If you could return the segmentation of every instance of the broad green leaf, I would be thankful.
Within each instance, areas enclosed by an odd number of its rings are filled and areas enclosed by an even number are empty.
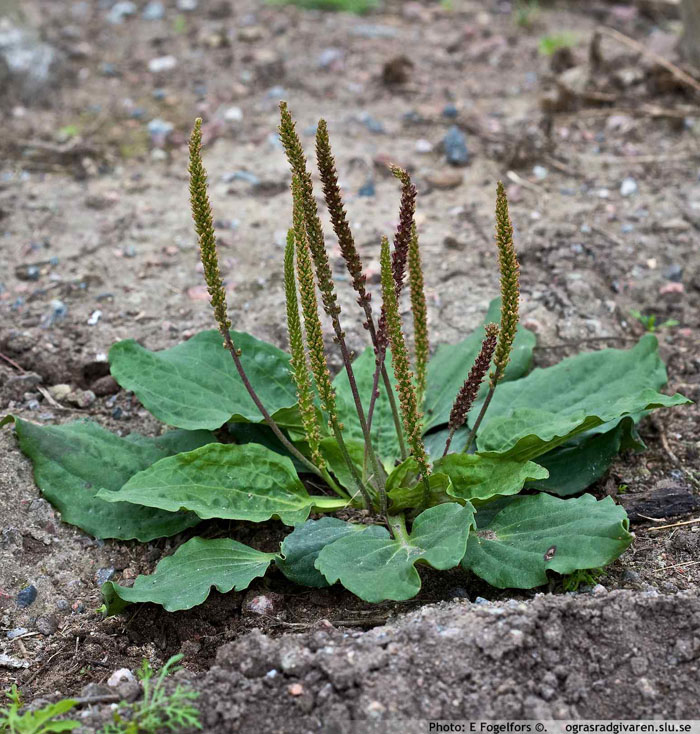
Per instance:
[[[254,579],[263,576],[276,554],[260,552],[231,539],[206,539],[195,537],[180,546],[174,554],[163,559],[159,562],[153,574],[138,576],[132,587],[124,587],[109,581],[101,586],[107,614],[118,614],[128,603],[143,602],[152,602],[160,605],[170,612],[189,609],[205,601],[213,585],[220,593],[226,593],[234,589],[239,591],[247,588]]]
[[[331,472],[346,489],[352,493],[355,485],[350,471],[335,438],[326,438],[321,440],[320,445],[321,452]],[[350,458],[356,469],[361,478],[363,473],[364,449],[364,442],[356,440],[350,439],[344,441]]]
[[[390,502],[391,511],[395,513],[405,510],[416,510],[433,506],[441,503],[455,501],[448,495],[447,491],[451,486],[450,480],[447,475],[433,472],[428,479],[430,490],[428,502],[425,504],[425,489],[420,476],[419,466],[413,457],[409,457],[392,471],[387,478],[386,489]]]
[[[499,385],[477,439],[480,453],[496,453],[522,460],[536,458],[578,435],[605,423],[651,409],[685,404],[691,402],[681,395],[667,396],[656,391],[666,380],[666,372],[657,350],[657,339],[647,333],[632,350],[607,349],[571,357],[550,368],[534,370],[530,375],[518,381]]]
[[[598,502],[592,495],[586,494],[578,498],[564,500],[543,493],[537,495],[514,497],[496,513],[485,513],[488,521],[484,523],[477,511],[477,531],[470,535],[463,566],[471,570],[493,586],[500,588],[532,588],[546,583],[548,569],[565,575],[576,570],[605,566],[619,556],[631,542],[633,537],[628,531],[629,523],[624,509],[616,505],[609,496]]]
[[[149,351],[133,340],[118,341],[111,349],[109,355],[112,375],[123,388],[133,391],[142,403],[153,415],[166,424],[187,429],[216,429],[229,421],[259,423],[262,418],[239,376],[230,354],[222,345],[222,338],[218,331],[211,330],[199,333],[190,339],[171,348],[156,352]],[[263,404],[281,425],[299,425],[296,391],[289,370],[289,355],[276,347],[245,333],[231,331],[234,342],[241,351],[241,359],[250,380]]]
[[[361,532],[349,534],[324,547],[318,555],[315,565],[331,585],[338,581],[351,592],[368,602],[378,602],[389,599],[398,601],[411,598],[420,591],[421,581],[414,564],[422,562],[442,571],[457,566],[465,553],[469,531],[473,524],[473,508],[468,504],[463,507],[456,502],[436,506],[426,510],[417,517],[406,541],[393,539],[386,528],[374,525],[368,526]]]
[[[156,538],[174,535],[198,523],[199,519],[195,514],[167,512],[140,507],[118,500],[119,490],[134,475],[174,452],[188,451],[215,441],[215,437],[208,431],[173,431],[154,439],[135,434],[120,438],[92,422],[77,422],[56,426],[43,426],[13,418],[21,450],[33,463],[35,480],[43,495],[59,510],[64,521],[77,526],[97,538],[137,539],[144,542]],[[112,501],[107,502],[97,496],[101,489],[107,491]]]
[[[544,479],[548,476],[548,470],[530,461],[518,461],[496,456],[486,456],[460,453],[450,454],[434,462],[434,471],[445,473],[450,477],[452,485],[448,492],[451,496],[465,500],[484,500],[496,495],[511,495],[519,492],[526,481]]]
[[[528,487],[546,491],[561,497],[571,496],[581,492],[604,475],[620,451],[630,447],[638,450],[640,445],[632,418],[625,418],[611,430],[605,433],[592,432],[583,434],[538,458],[538,463],[549,470],[549,478],[528,482]]]
[[[297,458],[290,453],[273,432],[266,424],[244,423],[228,423],[226,428],[236,444],[243,445],[252,443],[262,445],[283,456],[290,458],[298,474],[308,472],[308,467],[300,462]],[[308,455],[308,447],[305,442],[298,442],[291,438],[287,431],[283,431],[304,455]]]
[[[388,473],[393,468],[394,462],[400,458],[400,451],[390,404],[381,376],[378,384],[380,394],[375,406],[371,434],[374,447]],[[347,372],[343,369],[336,377],[333,382],[337,395],[337,405],[339,420],[344,425],[343,434],[346,439],[364,441],[349,383]],[[372,390],[375,365],[374,350],[369,346],[352,364],[353,370],[362,404],[367,415]],[[391,353],[387,352],[386,363],[392,386],[396,386],[391,365]]]
[[[309,520],[305,523],[296,527],[283,541],[281,547],[282,558],[276,558],[276,564],[288,578],[296,583],[306,586],[319,588],[329,586],[322,574],[316,569],[314,565],[319,553],[324,547],[346,535],[365,530],[368,526],[350,523],[331,517],[324,517],[318,520]]]
[[[416,511],[424,506],[424,487],[422,481],[417,481],[405,486],[396,486],[388,493],[390,501],[390,508],[392,512],[407,511],[411,510]],[[449,476],[443,473],[433,472],[428,478],[430,490],[427,508],[443,503],[456,501],[454,497],[450,496],[452,484]]]
[[[484,326],[481,326],[463,341],[449,345],[440,344],[428,365],[426,393],[424,407],[425,417],[424,432],[448,422],[450,412],[456,396],[467,377],[473,363],[480,350],[485,334]],[[518,379],[530,369],[532,362],[532,355],[536,340],[534,334],[523,327],[519,326],[514,343],[511,358],[503,379],[506,381]],[[500,297],[491,301],[483,324],[500,322]],[[479,394],[482,398],[486,391],[487,385],[483,384]]]
[[[170,511],[189,510],[204,519],[214,518],[262,522],[276,516],[286,525],[294,525],[306,521],[315,499],[310,496],[296,474],[291,460],[257,444],[211,444],[198,449],[166,458],[132,477],[119,492],[119,500]],[[108,501],[114,501],[108,492],[101,491],[98,496]]]

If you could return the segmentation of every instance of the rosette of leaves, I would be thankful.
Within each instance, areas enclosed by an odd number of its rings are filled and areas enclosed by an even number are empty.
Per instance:
[[[367,602],[408,599],[420,591],[422,566],[444,571],[460,566],[498,587],[530,588],[546,583],[548,572],[562,574],[606,566],[631,543],[626,513],[609,498],[599,501],[584,491],[603,474],[620,450],[644,448],[634,425],[651,410],[689,403],[683,396],[662,394],[667,375],[653,335],[647,334],[630,350],[606,349],[571,357],[550,368],[531,370],[535,336],[519,324],[519,271],[505,190],[497,185],[495,252],[501,273],[501,295],[491,303],[482,326],[458,343],[430,349],[424,280],[414,215],[416,191],[406,171],[394,169],[402,190],[399,223],[392,239],[377,244],[381,263],[381,294],[370,293],[342,201],[325,121],[318,124],[317,155],[325,199],[370,345],[354,359],[348,347],[323,232],[306,160],[289,109],[282,103],[280,134],[292,170],[292,205],[284,268],[290,353],[230,326],[201,151],[201,120],[195,124],[190,145],[190,197],[202,262],[217,326],[171,348],[154,352],[130,339],[114,344],[109,353],[111,374],[169,429],[158,437],[118,436],[89,421],[44,427],[10,415],[22,451],[32,460],[37,486],[68,522],[99,538],[146,541],[177,535],[177,549],[128,587],[109,581],[102,588],[107,613],[115,613],[131,602],[154,602],[173,612],[201,604],[214,586],[221,592],[244,589],[273,566],[294,582],[314,588],[339,583]],[[263,522],[275,519],[290,529],[277,550],[260,550],[213,532],[208,520]],[[344,364],[339,374],[331,376],[324,349],[322,310]],[[414,339],[406,338],[400,305],[403,296],[410,300]]]

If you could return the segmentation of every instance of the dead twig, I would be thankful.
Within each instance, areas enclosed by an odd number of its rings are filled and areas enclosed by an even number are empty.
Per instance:
[[[670,566],[665,567],[653,570],[655,571],[652,572],[657,573],[666,572],[666,571],[681,567],[695,565],[700,564],[700,561],[687,561],[689,562],[684,562]]]
[[[16,362],[2,353],[0,353],[0,358],[9,364],[16,369],[23,373],[26,373],[26,370],[23,368]]]
[[[671,73],[678,82],[695,91],[696,94],[700,95],[700,83],[690,75],[682,69],[637,41],[612,28],[604,26],[598,28],[598,32],[603,34],[625,45],[657,63]]]
[[[656,531],[665,529],[669,529],[688,525],[700,523],[700,518],[690,520],[682,521],[676,523],[659,526],[646,529],[646,530],[651,531]]]

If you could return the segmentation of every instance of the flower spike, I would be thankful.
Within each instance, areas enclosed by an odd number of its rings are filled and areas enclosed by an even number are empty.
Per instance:
[[[510,359],[510,355],[515,337],[519,318],[519,266],[513,242],[513,226],[509,214],[507,197],[503,183],[499,181],[497,185],[496,220],[496,241],[498,249],[501,278],[501,310],[500,333],[494,359],[495,369],[491,377],[491,386],[494,387],[501,378]]]
[[[507,196],[503,184],[500,180],[497,184],[496,211],[496,240],[500,271],[501,305],[500,331],[494,355],[494,369],[490,375],[489,389],[479,414],[468,437],[464,450],[468,451],[474,440],[492,399],[497,384],[503,377],[509,360],[516,334],[519,317],[519,266],[513,240],[513,226],[509,213]]]
[[[425,483],[431,471],[422,438],[422,424],[413,383],[414,378],[410,368],[404,336],[402,330],[388,240],[383,237],[381,248],[381,275],[383,302],[387,319],[387,331],[390,341],[394,371],[396,379],[405,434],[413,456],[418,464]]]
[[[415,365],[418,400],[419,407],[421,405],[425,394],[427,377],[427,366],[429,355],[429,341],[426,300],[424,289],[424,282],[417,229],[414,223],[412,230],[408,253],[408,264],[409,280],[414,329]]]
[[[480,350],[465,382],[457,395],[450,414],[448,425],[449,432],[443,455],[447,455],[455,433],[466,421],[467,416],[477,396],[480,387],[489,368],[497,342],[499,328],[494,322],[485,326],[486,335]]]
[[[308,354],[311,368],[321,401],[321,407],[328,415],[331,424],[337,420],[335,391],[332,385],[324,348],[322,326],[319,314],[313,268],[305,229],[301,187],[298,177],[294,176],[292,184],[293,204],[293,229],[297,268],[297,277],[305,328]]]
[[[227,313],[226,293],[219,268],[212,212],[207,190],[207,174],[203,164],[201,153],[202,143],[202,118],[196,118],[189,143],[190,198],[192,214],[199,241],[200,256],[204,271],[204,275],[216,321],[222,334],[226,337],[231,326]]]
[[[327,206],[338,241],[341,253],[346,263],[348,271],[351,277],[352,284],[359,296],[358,301],[362,307],[369,302],[371,294],[367,293],[365,284],[366,280],[361,259],[357,250],[342,201],[334,159],[332,154],[326,121],[321,119],[318,124],[316,136],[316,156]]]
[[[266,423],[288,451],[310,471],[319,476],[323,476],[322,471],[308,459],[291,443],[271,416],[260,399],[248,377],[240,358],[240,352],[236,347],[230,332],[231,323],[227,315],[227,307],[225,291],[219,268],[212,212],[207,190],[207,174],[203,164],[201,152],[202,145],[201,118],[197,118],[192,131],[189,146],[189,163],[191,208],[199,243],[200,254],[211,303],[218,326],[224,341],[223,345],[230,353],[237,371],[247,391]]]
[[[311,377],[304,347],[302,329],[299,314],[296,286],[294,255],[295,249],[295,240],[294,231],[290,229],[288,233],[284,259],[284,276],[288,330],[291,358],[292,373],[297,389],[300,416],[313,463],[321,470],[325,469],[325,462],[320,451],[320,433],[314,401]]]

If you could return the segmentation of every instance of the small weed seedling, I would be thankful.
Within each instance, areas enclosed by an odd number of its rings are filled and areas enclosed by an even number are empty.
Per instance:
[[[644,448],[634,424],[646,411],[690,402],[682,396],[659,393],[667,378],[654,335],[646,334],[632,350],[609,349],[568,358],[553,367],[530,371],[535,335],[519,326],[519,271],[505,190],[499,182],[496,194],[496,243],[501,279],[501,299],[493,302],[482,326],[458,344],[440,346],[431,354],[419,237],[414,218],[416,189],[404,169],[392,169],[401,187],[400,215],[393,239],[380,241],[381,303],[376,309],[344,209],[325,120],[317,126],[316,155],[326,203],[370,343],[356,358],[349,349],[307,161],[286,104],[282,103],[280,134],[292,172],[292,209],[283,265],[290,353],[231,328],[201,153],[201,119],[196,122],[190,141],[190,195],[201,258],[218,330],[206,331],[170,349],[153,353],[132,340],[117,342],[110,351],[111,375],[162,422],[175,428],[153,439],[134,434],[121,438],[88,421],[45,427],[11,416],[22,450],[33,460],[36,482],[65,519],[99,538],[151,540],[176,535],[210,518],[261,523],[275,518],[292,529],[277,552],[262,552],[230,538],[192,537],[129,588],[108,581],[102,588],[107,613],[116,613],[132,602],[154,602],[173,612],[202,604],[214,586],[221,592],[244,589],[273,564],[295,583],[318,588],[338,583],[368,602],[410,599],[421,589],[420,566],[444,570],[460,566],[497,587],[531,588],[547,583],[549,571],[565,575],[610,564],[631,542],[626,513],[609,497],[599,501],[583,491],[604,473],[620,450]],[[343,370],[332,378],[324,348],[322,312],[342,358]],[[405,294],[410,302],[413,339],[407,340],[399,306]]]
[[[569,48],[575,46],[578,40],[576,35],[570,32],[567,31],[559,33],[544,36],[539,40],[538,49],[541,55],[546,56],[551,56],[557,51],[563,48]]]
[[[154,672],[148,660],[144,659],[137,676],[143,690],[143,698],[133,703],[119,703],[113,713],[113,721],[105,725],[101,734],[154,734],[166,730],[174,732],[192,728],[201,729],[200,712],[192,703],[200,694],[178,684],[171,693],[166,692],[164,684],[166,677],[178,670],[177,663],[184,657],[181,653],[170,658],[154,680]]]
[[[174,732],[195,728],[201,729],[199,710],[191,704],[200,694],[178,684],[170,694],[165,690],[164,683],[167,676],[179,670],[177,663],[183,658],[182,654],[170,657],[154,680],[154,672],[148,660],[144,659],[141,668],[136,675],[142,687],[143,697],[132,703],[121,702],[115,705],[111,721],[101,729],[100,734],[156,734],[166,730]],[[80,702],[73,699],[64,699],[36,711],[29,711],[19,715],[22,704],[18,688],[14,686],[5,694],[11,701],[7,708],[0,708],[0,734],[48,734],[72,731],[81,725],[78,721],[57,718],[74,708]]]
[[[62,715],[67,713],[76,705],[76,701],[71,699],[65,699],[35,711],[27,711],[21,716],[19,712],[22,707],[22,700],[16,685],[13,685],[9,692],[4,693],[10,702],[8,706],[0,709],[0,734],[49,734],[61,732],[69,732],[80,726],[80,722],[74,720],[58,719]]]
[[[657,318],[655,314],[644,315],[639,310],[633,309],[630,311],[630,315],[635,319],[640,322],[646,331],[650,333],[654,333],[658,330],[661,329],[674,327],[679,325],[678,321],[674,319],[669,319],[657,325]]]
[[[513,8],[514,20],[517,26],[524,28],[531,28],[534,24],[539,15],[540,10],[539,5],[539,0],[516,0]]]

